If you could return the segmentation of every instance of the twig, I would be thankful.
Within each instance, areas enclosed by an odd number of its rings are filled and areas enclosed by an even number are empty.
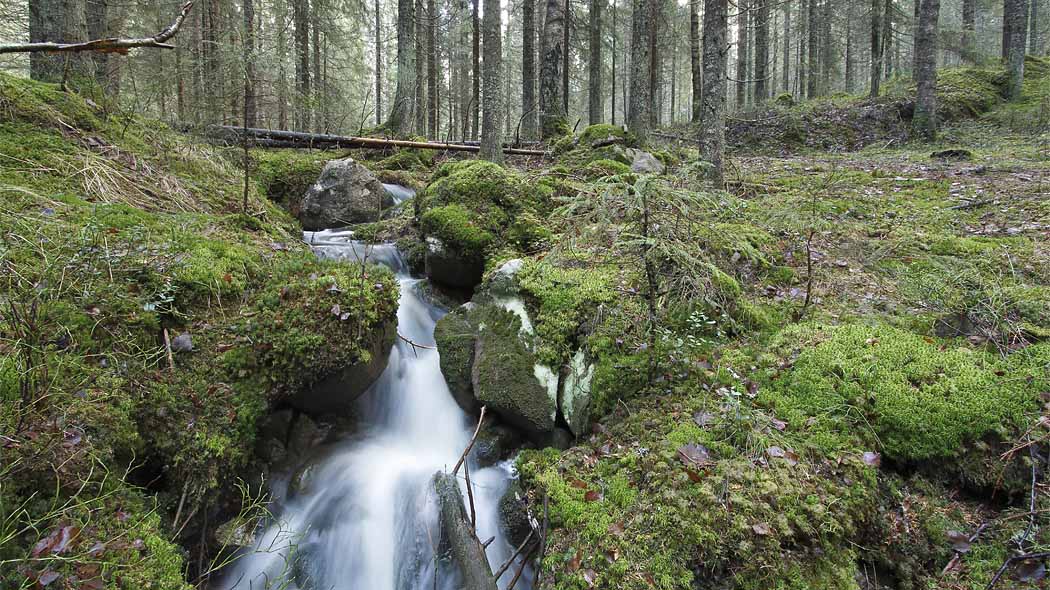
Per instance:
[[[538,563],[542,563],[545,554],[547,537],[549,520],[549,498],[545,491],[543,499],[544,519],[541,529],[541,533],[539,541],[539,548]],[[535,590],[536,584],[539,578],[539,572],[533,579],[533,589]],[[511,587],[513,589],[513,583]]]
[[[942,570],[941,575],[942,577],[956,566],[964,554],[964,552],[956,549],[952,558]],[[980,534],[989,527],[990,523],[984,523],[978,527],[978,529],[968,538],[967,543],[971,544],[976,541]]]
[[[480,412],[477,425],[473,434],[468,444],[456,464],[452,472],[454,476],[463,464],[476,441],[476,439],[480,431],[486,411],[486,407],[482,405]]]
[[[476,538],[477,534],[477,525],[476,511],[470,476],[469,467],[469,463],[465,463],[463,467],[465,475],[465,480],[467,489],[468,501],[470,512],[470,519],[471,529]]]
[[[536,549],[536,545],[534,545],[527,555],[523,558],[515,575],[512,579],[506,590],[513,590],[517,582],[521,576],[528,562],[529,558]]]
[[[413,347],[413,349],[419,348],[420,349],[432,350],[436,350],[435,346],[426,345],[417,343],[398,332],[398,338],[407,343]]]
[[[512,565],[515,560],[522,552],[531,540],[535,531],[531,530],[523,542],[519,546],[511,557],[506,560],[497,570],[494,574],[496,581],[498,581],[505,571]]]
[[[169,335],[167,328],[163,328],[163,332],[164,344],[169,366],[172,371],[175,369]]]
[[[1003,564],[989,583],[985,588],[985,590],[991,590],[996,584],[1005,572],[1008,566],[1015,561],[1022,561],[1030,559],[1044,559],[1050,556],[1050,552],[1041,552],[1037,553],[1023,554],[1007,558]]]

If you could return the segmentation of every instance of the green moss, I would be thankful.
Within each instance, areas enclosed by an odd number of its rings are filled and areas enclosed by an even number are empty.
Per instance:
[[[254,177],[261,191],[271,200],[281,205],[294,214],[298,211],[299,203],[309,187],[318,180],[325,164],[332,156],[330,153],[298,150],[254,150],[251,155],[255,161]]]
[[[594,124],[586,127],[579,137],[579,143],[589,146],[593,146],[596,143],[608,140],[612,140],[629,146],[634,145],[635,141],[632,135],[625,130],[622,126],[602,123],[600,124]]]
[[[421,220],[423,230],[426,234],[438,238],[448,247],[462,255],[477,259],[483,259],[487,249],[495,242],[495,236],[487,229],[479,225],[468,209],[458,204],[453,204],[427,210]]]
[[[791,372],[763,391],[761,399],[797,427],[834,432],[844,436],[856,433],[884,450],[886,455],[902,462],[956,457],[968,443],[1018,427],[1036,402],[1030,389],[1011,387],[997,377],[995,363],[982,352],[963,349],[942,349],[919,336],[894,329],[849,325],[825,330],[823,341],[802,351]]]
[[[429,150],[398,148],[393,154],[382,160],[377,164],[378,168],[385,170],[396,171],[424,171],[429,169],[434,166],[433,153]]]
[[[606,159],[600,159],[588,163],[580,172],[587,178],[597,178],[630,173],[630,168],[628,165],[618,161]]]

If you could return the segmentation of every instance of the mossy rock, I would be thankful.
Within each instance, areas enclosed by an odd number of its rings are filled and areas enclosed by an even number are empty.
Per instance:
[[[587,178],[593,179],[630,173],[632,169],[628,165],[616,160],[600,159],[588,163],[580,172]]]
[[[254,150],[251,155],[255,161],[255,170],[253,175],[261,190],[268,198],[284,207],[294,217],[299,214],[302,199],[308,189],[320,176],[326,161],[331,158],[327,153],[298,150]]]
[[[601,123],[603,124],[594,124],[586,127],[579,137],[579,143],[592,148],[600,147],[606,145],[620,144],[629,147],[633,147],[636,143],[635,137],[621,126]]]
[[[453,398],[464,411],[474,414],[480,407],[473,394],[472,377],[472,368],[474,357],[474,347],[477,324],[469,314],[473,304],[454,309],[440,319],[435,326],[434,335],[435,342],[440,353],[440,366],[446,383]]]

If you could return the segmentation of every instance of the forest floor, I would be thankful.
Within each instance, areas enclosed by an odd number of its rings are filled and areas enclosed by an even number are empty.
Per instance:
[[[1047,136],[1022,131],[1045,127],[1048,70],[1034,61],[1022,105],[1001,104],[998,69],[945,72],[948,121],[938,145],[915,144],[905,137],[906,84],[874,102],[840,97],[740,117],[762,123],[732,131],[728,191],[708,185],[695,149],[671,146],[653,152],[669,167],[665,174],[634,175],[619,150],[586,145],[602,128],[556,142],[553,159],[512,159],[506,169],[413,151],[351,153],[384,180],[420,188],[418,199],[377,223],[355,227],[361,239],[395,240],[418,263],[426,232],[484,258],[487,278],[509,258],[523,259],[521,288],[539,340],[535,355],[561,369],[578,349],[595,362],[590,429],[569,450],[528,450],[518,459],[522,488],[547,532],[539,582],[546,588],[842,588],[985,588],[1005,563],[1000,588],[1045,587],[1048,492],[1050,361],[1050,144]],[[246,194],[240,152],[198,144],[156,122],[108,113],[56,88],[0,75],[0,457],[0,585],[181,589],[198,580],[226,540],[215,536],[216,523],[256,504],[267,414],[321,373],[368,358],[364,344],[393,317],[396,297],[389,272],[319,262],[298,239],[297,201],[325,163],[343,152],[255,151]],[[955,147],[970,152],[941,159],[930,154]]]

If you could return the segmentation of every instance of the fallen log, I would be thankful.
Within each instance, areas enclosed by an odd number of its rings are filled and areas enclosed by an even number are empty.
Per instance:
[[[403,140],[318,134],[280,130],[250,128],[222,125],[215,125],[204,128],[204,135],[237,143],[242,141],[245,135],[258,147],[287,147],[329,149],[334,148],[370,148],[374,149],[399,148],[425,149],[451,151],[480,152],[480,146],[452,143]],[[510,155],[546,156],[545,150],[504,147],[503,153]]]
[[[433,482],[437,497],[442,531],[449,544],[453,558],[463,578],[463,589],[468,590],[497,590],[496,580],[490,568],[484,547],[475,535],[466,516],[461,492],[455,475],[439,471],[435,474]]]

